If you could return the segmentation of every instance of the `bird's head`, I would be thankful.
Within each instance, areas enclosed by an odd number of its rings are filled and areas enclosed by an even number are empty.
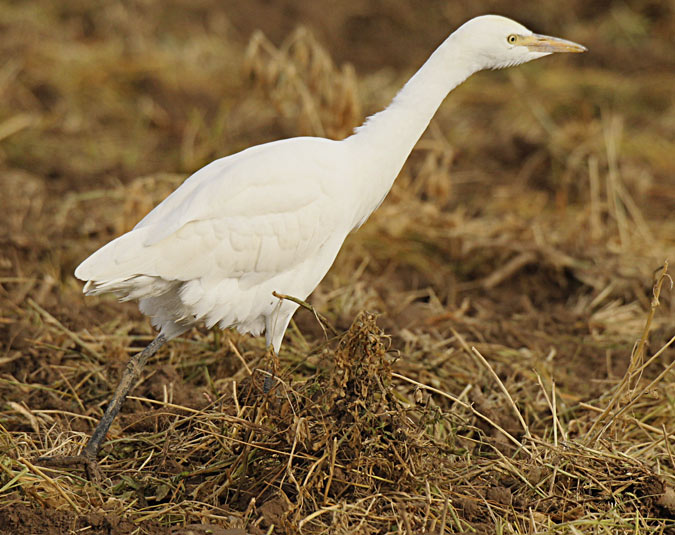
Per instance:
[[[497,69],[520,64],[554,53],[574,53],[583,52],[587,50],[584,46],[570,41],[545,35],[536,34],[522,25],[505,17],[494,15],[483,15],[470,20],[464,24],[454,33],[453,38],[461,42],[461,48],[472,52],[475,60],[480,62],[479,69]]]

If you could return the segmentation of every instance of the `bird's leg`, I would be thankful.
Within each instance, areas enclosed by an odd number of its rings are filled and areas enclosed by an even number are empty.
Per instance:
[[[271,343],[267,348],[265,358],[269,362],[271,362],[271,368],[266,371],[265,377],[263,385],[263,392],[266,394],[273,388],[276,382],[275,377],[279,369],[280,364],[278,356]]]
[[[138,379],[143,368],[148,359],[167,341],[164,335],[160,334],[141,352],[131,357],[122,375],[122,377],[110,402],[103,416],[86,445],[80,454],[89,459],[95,460],[101,445],[112,423],[119,412],[128,394],[132,387]]]
[[[148,359],[157,352],[159,348],[167,342],[166,336],[160,334],[142,351],[132,356],[129,360],[114,394],[103,416],[91,436],[88,442],[79,455],[75,456],[40,457],[37,461],[47,464],[59,466],[83,465],[88,479],[100,482],[101,474],[96,459],[102,443],[112,423],[119,412],[129,392],[138,379],[143,368]]]

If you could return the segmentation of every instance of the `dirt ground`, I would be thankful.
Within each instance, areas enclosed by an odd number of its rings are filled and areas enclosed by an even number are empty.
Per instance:
[[[675,57],[672,52],[675,12],[671,3],[654,1],[541,3],[494,1],[463,3],[434,0],[353,0],[348,2],[149,0],[99,4],[77,1],[0,2],[0,530],[0,534],[98,534],[251,535],[278,533],[675,534],[675,311],[672,284],[675,256]],[[309,299],[321,318],[306,309],[296,313],[279,356],[277,386],[265,393],[260,370],[273,368],[262,339],[198,328],[173,341],[151,359],[104,443],[100,464],[106,478],[99,484],[88,481],[80,469],[43,466],[40,455],[77,454],[100,418],[128,358],[154,338],[152,328],[133,303],[120,303],[111,297],[84,298],[72,271],[89,253],[130,228],[192,172],[216,158],[265,141],[299,135],[345,136],[368,115],[381,109],[445,36],[468,18],[486,12],[508,15],[537,31],[584,43],[588,54],[548,58],[510,70],[478,74],[451,93],[409,159],[386,201],[358,232],[349,237],[329,274]]]

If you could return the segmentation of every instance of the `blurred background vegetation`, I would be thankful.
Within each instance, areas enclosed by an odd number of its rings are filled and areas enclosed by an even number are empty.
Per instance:
[[[13,503],[29,508],[42,501],[63,508],[65,494],[86,512],[89,488],[80,481],[44,477],[25,461],[57,446],[67,433],[82,441],[92,425],[67,414],[99,415],[125,357],[152,334],[133,303],[118,303],[109,298],[84,299],[72,271],[90,252],[131,227],[192,172],[212,160],[258,143],[298,135],[345,136],[368,115],[382,109],[406,80],[450,32],[470,17],[489,12],[510,16],[535,31],[586,44],[587,54],[547,58],[515,69],[477,74],[450,95],[416,148],[385,203],[359,232],[349,238],[330,273],[310,300],[343,333],[363,309],[381,312],[378,322],[400,355],[397,371],[447,392],[482,392],[478,407],[508,421],[509,406],[487,372],[465,350],[464,340],[481,349],[514,396],[536,435],[549,441],[553,425],[533,371],[559,386],[561,419],[568,436],[583,438],[603,408],[624,395],[617,387],[629,367],[636,340],[648,332],[648,356],[662,348],[674,334],[675,310],[666,283],[653,321],[645,332],[654,281],[666,259],[675,260],[675,58],[672,45],[675,23],[674,3],[658,0],[538,2],[496,0],[472,3],[437,0],[264,1],[147,0],[116,2],[1,1],[0,7],[0,398],[7,401],[0,414],[6,457],[0,479]],[[163,369],[162,384],[179,384],[176,403],[200,407],[204,393],[217,397],[243,370],[236,354],[253,364],[263,351],[262,341],[226,332],[224,339],[202,330],[186,337],[151,365]],[[674,433],[672,347],[641,374],[628,376],[632,386],[660,377],[632,423],[619,419],[610,434],[621,451],[632,450],[634,462],[667,467],[658,473],[673,485],[669,433]],[[282,354],[282,366],[291,367],[324,351],[324,333],[309,312],[299,311]],[[204,517],[185,504],[180,522],[169,515],[149,519],[117,488],[113,502],[145,530]],[[460,504],[458,527],[491,533],[497,524]],[[241,516],[247,507],[196,494],[193,500]],[[150,383],[138,395],[162,400],[162,387]],[[395,514],[372,530],[386,533],[404,518]],[[566,522],[542,509],[541,526]],[[270,513],[258,526],[292,521]],[[136,401],[127,411],[149,410],[153,405]],[[632,529],[619,518],[611,533]],[[629,520],[641,506],[634,504],[623,511]],[[667,523],[644,524],[666,534]],[[577,518],[596,518],[591,507]],[[467,448],[483,463],[485,452]],[[649,515],[673,515],[666,507]],[[184,499],[176,486],[172,501]]]

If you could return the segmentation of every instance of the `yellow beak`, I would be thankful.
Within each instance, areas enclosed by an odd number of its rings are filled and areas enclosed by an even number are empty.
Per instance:
[[[537,34],[533,34],[528,36],[522,36],[519,45],[526,46],[530,51],[550,53],[579,53],[587,51],[587,48],[574,42],[550,36]]]

